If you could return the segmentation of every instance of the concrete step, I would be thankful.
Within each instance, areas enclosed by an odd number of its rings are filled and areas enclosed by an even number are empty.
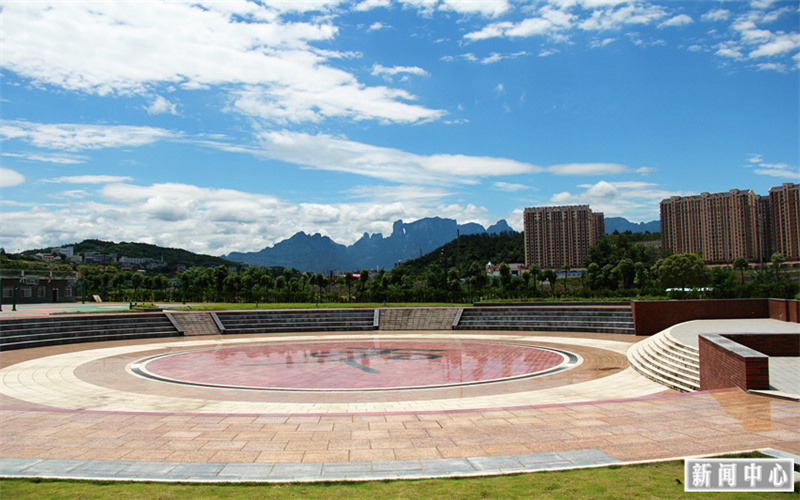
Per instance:
[[[662,371],[651,361],[641,356],[637,344],[628,351],[628,359],[632,366],[640,373],[648,378],[661,384],[669,388],[682,392],[692,392],[697,390],[697,387],[680,377],[676,377],[667,372]]]
[[[687,351],[686,346],[674,344],[671,340],[665,338],[664,331],[641,341],[630,348],[628,352],[628,357],[631,364],[638,371],[649,378],[674,389],[686,392],[699,390],[699,363],[695,362],[691,356],[687,356]]]

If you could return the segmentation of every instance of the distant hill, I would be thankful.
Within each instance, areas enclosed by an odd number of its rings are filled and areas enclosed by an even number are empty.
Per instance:
[[[643,233],[647,232],[654,233],[661,233],[660,220],[658,220],[647,222],[641,222],[637,223],[631,222],[624,218],[620,217],[607,217],[605,220],[605,230],[606,234],[612,234],[615,230],[621,232],[630,231],[633,233]]]
[[[418,276],[423,274],[429,265],[434,264],[445,270],[460,266],[464,271],[475,261],[483,268],[488,263],[521,263],[525,262],[523,233],[510,231],[499,234],[490,234],[486,233],[462,236],[457,240],[451,241],[421,257],[404,262],[403,266],[410,275]]]
[[[293,268],[306,272],[326,272],[332,270],[358,270],[364,268],[374,269],[379,268],[391,269],[395,263],[419,257],[455,239],[457,235],[496,234],[513,231],[504,219],[486,229],[481,224],[471,223],[460,225],[454,220],[436,217],[421,219],[407,224],[400,220],[394,222],[392,233],[386,238],[380,233],[371,234],[366,233],[352,245],[346,247],[321,234],[309,235],[301,231],[288,239],[256,252],[233,252],[223,257],[230,260],[258,265],[279,266]]]
[[[220,257],[198,254],[183,249],[167,248],[145,243],[125,242],[118,243],[93,239],[90,239],[77,243],[60,246],[65,247],[73,246],[75,254],[84,254],[88,252],[97,252],[103,254],[115,254],[119,257],[162,259],[166,262],[168,270],[173,271],[179,264],[188,267],[215,267],[221,265],[237,265],[237,263]],[[29,255],[49,252],[50,248],[24,251],[23,253]]]

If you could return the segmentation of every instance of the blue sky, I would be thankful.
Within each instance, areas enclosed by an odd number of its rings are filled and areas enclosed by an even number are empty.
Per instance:
[[[596,211],[637,221],[657,220],[660,200],[669,196],[752,188],[759,195],[785,182],[800,182],[800,1],[454,0],[281,1],[109,2],[0,1],[0,148],[0,245],[10,251],[59,245],[90,238],[146,242],[216,255],[237,251],[255,251],[302,231],[323,234],[348,245],[365,232],[389,234],[393,221],[438,216],[488,225],[502,218],[520,230],[525,206],[588,204]]]

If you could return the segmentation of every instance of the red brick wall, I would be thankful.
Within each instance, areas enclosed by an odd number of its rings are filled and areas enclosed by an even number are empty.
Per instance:
[[[769,389],[768,357],[743,355],[734,352],[703,336],[699,336],[700,364],[700,390],[708,390],[738,387],[744,390],[751,389]]]
[[[786,357],[791,356],[796,357],[800,356],[800,334],[787,333],[787,334],[735,334],[722,334],[727,338],[768,356],[781,357]]]
[[[632,309],[636,336],[652,335],[676,324],[692,320],[703,319],[760,318],[770,318],[770,311],[767,299],[730,299],[728,300],[681,300],[659,301],[632,301]]]
[[[769,304],[770,318],[789,322],[800,323],[800,301],[794,300],[773,299],[769,299]]]

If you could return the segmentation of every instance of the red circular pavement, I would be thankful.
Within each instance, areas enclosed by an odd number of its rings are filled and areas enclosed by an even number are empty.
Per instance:
[[[142,360],[134,364],[133,371],[155,379],[179,383],[217,387],[283,390],[375,390],[436,387],[479,383],[528,377],[553,371],[574,362],[574,356],[555,350],[528,346],[470,342],[369,341],[316,342],[283,344],[244,345],[167,354]]]

